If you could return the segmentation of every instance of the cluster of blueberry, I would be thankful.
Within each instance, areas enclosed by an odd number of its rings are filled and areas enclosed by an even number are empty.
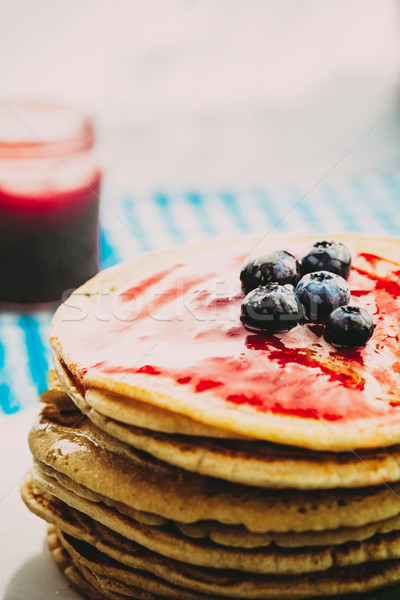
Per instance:
[[[326,340],[334,346],[364,346],[373,334],[375,324],[370,314],[363,308],[349,305],[351,293],[347,281],[351,267],[351,253],[344,244],[334,241],[318,241],[305,251],[300,262],[289,252],[281,250],[247,260],[241,271],[240,277],[243,291],[246,295],[241,306],[241,319],[245,327],[252,332],[260,332],[264,331],[277,332],[287,331],[297,325],[309,322],[322,322],[326,324],[324,334]]]

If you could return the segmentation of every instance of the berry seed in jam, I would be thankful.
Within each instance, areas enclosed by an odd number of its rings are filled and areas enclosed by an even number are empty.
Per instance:
[[[271,283],[266,286],[260,286],[247,294],[242,303],[241,310],[241,320],[248,331],[256,332],[265,331],[275,332],[286,331],[296,326],[303,318],[303,308],[293,291],[284,286],[275,283]]]
[[[246,294],[255,289],[260,285],[264,286],[272,282],[283,285],[288,284],[295,286],[299,280],[301,275],[300,264],[294,256],[287,251],[281,250],[268,253],[259,257],[253,257],[247,260],[243,266],[240,274],[240,278],[242,283],[242,291]]]
[[[353,347],[364,346],[372,336],[376,325],[367,310],[357,306],[342,306],[333,311],[330,315],[327,321],[325,331],[325,339],[334,346]]]
[[[297,285],[295,291],[298,298],[304,307],[307,316],[310,320],[315,321],[325,317],[335,309],[340,306],[348,304],[350,300],[350,289],[345,279],[338,275],[327,271],[319,271],[304,275]]]
[[[339,242],[331,240],[329,241],[319,241],[314,243],[301,258],[302,272],[304,274],[322,270],[331,272],[339,275],[346,279],[348,278],[351,266],[351,255],[349,249],[343,244]]]

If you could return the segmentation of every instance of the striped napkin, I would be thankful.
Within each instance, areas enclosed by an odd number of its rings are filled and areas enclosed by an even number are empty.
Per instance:
[[[136,194],[128,190],[104,189],[101,213],[100,248],[102,269],[144,252],[182,243],[192,243],[214,237],[251,233],[310,233],[319,237],[326,232],[351,231],[400,236],[400,175],[383,175],[330,183],[322,182],[310,189],[292,185],[266,188],[256,187],[243,190],[222,189],[216,190],[157,190],[153,192]],[[52,358],[48,341],[51,312],[28,314],[0,313],[0,416],[2,420],[37,402],[38,394],[46,388],[46,376]]]

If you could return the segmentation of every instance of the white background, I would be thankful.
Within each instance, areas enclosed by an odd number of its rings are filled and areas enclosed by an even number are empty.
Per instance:
[[[392,0],[37,0],[2,0],[0,4],[0,97],[24,94],[67,100],[89,109],[97,116],[109,177],[137,186],[269,183],[277,180],[313,182],[337,164],[330,176],[397,170],[400,163],[398,109],[384,116],[398,97],[400,74],[400,6]]]

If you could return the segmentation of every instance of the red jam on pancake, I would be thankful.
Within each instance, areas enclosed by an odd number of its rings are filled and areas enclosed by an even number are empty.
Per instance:
[[[135,270],[115,291],[95,301],[80,290],[68,301],[53,325],[53,346],[81,384],[121,392],[223,428],[225,413],[229,428],[255,437],[319,448],[335,449],[335,436],[339,437],[337,445],[341,450],[346,443],[354,447],[385,445],[400,442],[400,264],[370,252],[352,252],[352,268],[348,281],[351,292],[351,303],[367,309],[376,321],[374,336],[364,348],[338,350],[325,341],[320,324],[298,325],[286,333],[249,333],[240,322],[240,307],[244,296],[239,279],[240,269],[249,246],[240,242],[196,254],[186,259],[183,251],[178,258],[157,267],[157,259],[153,259],[151,271],[135,277]],[[271,416],[295,418],[296,428],[302,420],[303,436],[286,438],[274,429],[270,435],[255,425],[252,431],[244,424],[249,415],[253,420],[267,425]],[[312,426],[308,440],[304,428],[314,423],[323,424],[329,439],[325,445],[322,432],[314,444]],[[305,244],[285,243],[283,247],[298,256]],[[355,423],[354,436],[343,436],[344,429]],[[395,433],[379,432],[388,423],[397,428]],[[65,310],[69,311],[69,321],[65,322]]]

